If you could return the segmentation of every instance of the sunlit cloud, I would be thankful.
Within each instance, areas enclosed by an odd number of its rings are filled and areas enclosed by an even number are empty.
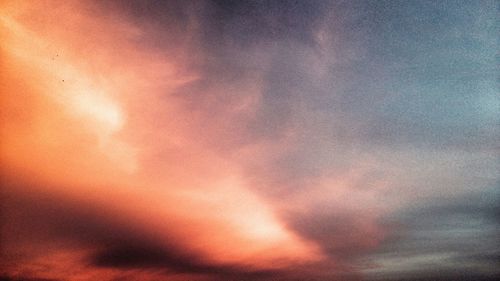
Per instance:
[[[0,277],[9,280],[399,280],[440,279],[453,280],[458,272],[473,281],[499,275],[489,259],[497,257],[498,203],[494,187],[498,184],[496,148],[499,99],[495,97],[494,3],[409,3],[312,1],[286,2],[162,1],[89,2],[69,1],[4,1],[0,6],[1,171],[2,175]]]

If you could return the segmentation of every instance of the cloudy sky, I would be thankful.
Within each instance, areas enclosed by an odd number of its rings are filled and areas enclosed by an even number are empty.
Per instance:
[[[352,281],[493,280],[500,277],[500,232],[499,151],[500,99],[498,93],[498,1],[180,1],[5,1],[0,2],[1,183],[0,204],[0,280],[43,281],[140,281],[283,280]]]

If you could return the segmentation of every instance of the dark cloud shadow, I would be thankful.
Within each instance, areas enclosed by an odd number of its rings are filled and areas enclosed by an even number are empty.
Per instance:
[[[162,271],[166,274],[177,273],[200,274],[215,278],[246,280],[258,280],[275,276],[279,276],[280,272],[276,270],[257,270],[240,266],[236,264],[217,264],[198,254],[185,249],[178,244],[178,240],[165,236],[160,239],[152,236],[120,215],[95,206],[86,205],[78,202],[52,195],[34,193],[22,194],[6,190],[2,192],[2,226],[1,241],[5,248],[0,255],[5,259],[13,257],[11,250],[28,245],[39,249],[43,253],[45,245],[56,245],[60,242],[70,243],[72,248],[94,249],[83,262],[91,268],[139,269],[143,270],[152,269]],[[8,280],[46,280],[12,277],[4,277]],[[25,261],[26,257],[19,257],[19,264]]]

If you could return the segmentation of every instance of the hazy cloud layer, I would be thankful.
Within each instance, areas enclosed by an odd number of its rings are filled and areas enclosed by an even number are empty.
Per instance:
[[[498,3],[494,1],[143,1],[48,1],[37,3],[10,1],[0,4],[1,73],[0,90],[2,95],[1,132],[2,189],[1,206],[1,278],[8,280],[459,280],[492,280],[500,274],[495,266],[499,258],[498,145],[499,107],[496,52]]]

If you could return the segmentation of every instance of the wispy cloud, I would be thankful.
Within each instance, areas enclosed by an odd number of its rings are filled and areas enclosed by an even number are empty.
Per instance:
[[[497,170],[498,104],[496,77],[495,1],[481,1],[472,3],[412,1],[408,2],[264,1],[260,2],[206,1],[45,2],[35,3],[8,1],[0,5],[1,70],[0,81],[3,109],[1,114],[2,208],[2,272],[7,280],[222,280],[306,280],[449,279],[457,272],[466,278],[492,278],[500,274],[490,263],[498,254],[493,236],[498,232]]]

